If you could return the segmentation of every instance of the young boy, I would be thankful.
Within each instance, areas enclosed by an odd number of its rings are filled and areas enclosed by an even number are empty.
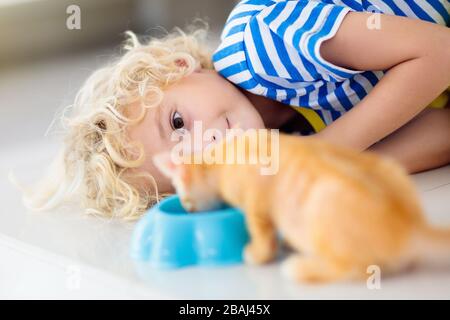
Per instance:
[[[247,91],[295,107],[310,120],[321,138],[360,150],[370,149],[393,156],[399,160],[412,172],[424,170],[450,162],[449,110],[428,110],[417,116],[435,97],[450,85],[450,48],[449,39],[450,29],[436,25],[448,26],[450,22],[450,1],[306,1],[241,1],[229,16],[221,37],[222,42],[213,57],[215,69],[230,81]]]
[[[175,34],[141,44],[131,32],[127,53],[117,61],[93,74],[80,91],[74,103],[71,117],[67,119],[67,132],[64,149],[55,162],[55,169],[47,180],[26,197],[29,208],[48,209],[77,193],[89,213],[135,219],[157,200],[159,192],[172,192],[171,184],[154,168],[151,155],[168,150],[177,143],[170,139],[174,131],[181,136],[192,128],[194,121],[201,121],[203,129],[214,128],[223,131],[237,124],[244,129],[269,127],[304,132],[309,129],[319,138],[358,150],[371,150],[398,159],[411,173],[432,168],[450,163],[450,108],[424,109],[448,87],[450,83],[450,56],[449,1],[354,0],[288,1],[250,0],[240,2],[230,15],[222,34],[221,43],[212,56],[216,71],[212,70],[211,56],[197,34]]]

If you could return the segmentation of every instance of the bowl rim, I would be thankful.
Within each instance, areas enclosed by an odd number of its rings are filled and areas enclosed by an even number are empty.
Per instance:
[[[237,208],[226,205],[224,208],[213,210],[190,213],[185,211],[181,212],[169,212],[161,209],[161,208],[174,202],[180,202],[178,195],[172,195],[162,200],[156,205],[151,209],[160,215],[168,219],[187,220],[212,219],[219,219],[219,220],[237,215],[242,215],[242,211]]]

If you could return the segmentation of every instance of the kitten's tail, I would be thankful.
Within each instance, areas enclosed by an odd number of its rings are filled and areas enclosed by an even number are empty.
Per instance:
[[[429,265],[439,267],[450,267],[450,228],[438,228],[425,224],[418,229],[417,236],[417,246],[413,249],[418,250],[419,262],[421,264]]]

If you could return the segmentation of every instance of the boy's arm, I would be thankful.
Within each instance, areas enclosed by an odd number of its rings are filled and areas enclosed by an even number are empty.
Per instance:
[[[373,89],[361,102],[322,131],[317,135],[334,143],[348,146],[360,150],[364,150],[405,124],[421,111],[436,97],[450,85],[450,29],[439,25],[418,20],[380,14],[380,29],[369,29],[366,24],[372,14],[352,12],[348,13],[335,36],[321,45],[321,53],[324,59],[339,66],[357,70],[389,70]]]

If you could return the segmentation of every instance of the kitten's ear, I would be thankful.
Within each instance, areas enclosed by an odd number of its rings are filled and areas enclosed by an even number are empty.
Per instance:
[[[176,174],[177,169],[177,165],[172,161],[170,152],[164,152],[162,153],[156,154],[153,158],[153,162],[158,169],[166,176],[170,178],[174,177]]]

